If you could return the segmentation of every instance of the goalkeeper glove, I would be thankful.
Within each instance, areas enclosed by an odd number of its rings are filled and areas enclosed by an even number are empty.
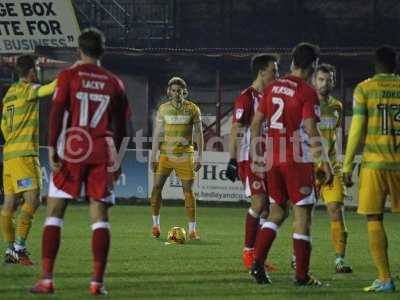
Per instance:
[[[228,163],[226,171],[226,176],[230,181],[235,182],[235,181],[237,177],[237,163],[236,159],[230,159],[230,161]]]

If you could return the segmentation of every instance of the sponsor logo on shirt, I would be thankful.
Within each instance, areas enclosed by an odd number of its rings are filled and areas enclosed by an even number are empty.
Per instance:
[[[178,125],[189,124],[191,119],[191,116],[185,115],[167,115],[166,114],[165,119],[166,124],[173,125]]]
[[[25,178],[23,179],[17,180],[17,187],[20,188],[28,188],[32,187],[33,183],[33,181],[31,177],[27,178]]]

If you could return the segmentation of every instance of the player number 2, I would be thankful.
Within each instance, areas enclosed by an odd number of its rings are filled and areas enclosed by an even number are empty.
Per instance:
[[[276,105],[278,105],[278,107],[274,114],[272,115],[271,120],[270,128],[279,129],[283,129],[283,123],[278,121],[282,115],[284,107],[284,100],[278,97],[273,97],[272,99],[272,103]]]
[[[99,105],[92,118],[89,125],[92,129],[96,127],[100,121],[107,108],[110,100],[110,96],[108,95],[88,93],[86,92],[77,92],[76,97],[80,102],[80,111],[79,126],[83,127],[88,126],[89,120],[89,101],[99,102]]]

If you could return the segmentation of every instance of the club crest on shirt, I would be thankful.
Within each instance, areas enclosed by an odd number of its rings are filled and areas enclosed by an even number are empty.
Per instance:
[[[235,118],[239,120],[243,116],[244,110],[244,109],[239,108],[235,110]]]
[[[261,183],[258,181],[254,181],[252,185],[253,187],[253,189],[257,190],[261,188]]]

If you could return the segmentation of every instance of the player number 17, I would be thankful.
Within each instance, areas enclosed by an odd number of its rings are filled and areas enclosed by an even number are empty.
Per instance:
[[[95,128],[100,121],[107,108],[110,100],[110,96],[108,95],[99,94],[83,92],[77,92],[76,97],[80,102],[80,111],[79,126],[83,127],[88,126],[88,123],[91,128]],[[89,101],[99,102],[97,109],[89,123]]]

